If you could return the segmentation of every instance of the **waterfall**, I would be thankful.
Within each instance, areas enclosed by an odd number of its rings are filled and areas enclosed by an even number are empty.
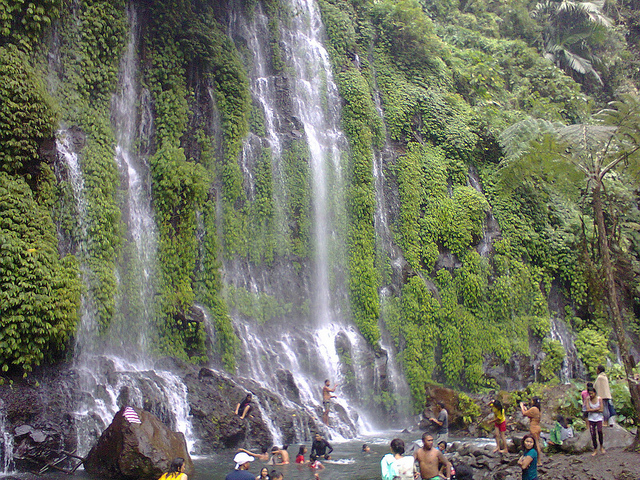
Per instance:
[[[57,130],[56,137],[56,146],[59,160],[64,170],[63,174],[71,188],[74,204],[76,228],[71,241],[77,245],[77,255],[80,260],[80,266],[84,284],[88,286],[91,275],[87,262],[87,244],[88,226],[87,211],[88,205],[79,156],[76,149],[83,146],[84,140],[75,128]],[[93,299],[89,288],[82,295],[80,314],[80,323],[76,335],[76,352],[88,345],[88,339],[96,336],[98,328]]]
[[[0,465],[1,467],[0,474],[4,475],[8,475],[12,473],[13,459],[13,436],[9,431],[6,422],[3,400],[0,400]]]
[[[574,341],[574,336],[565,322],[555,316],[551,316],[551,324],[550,335],[552,339],[558,341],[563,346],[565,353],[560,373],[560,380],[567,383],[571,378],[580,378],[584,376],[584,368],[578,356],[576,347]]]
[[[340,106],[338,90],[333,80],[329,55],[323,45],[323,27],[317,4],[311,0],[290,0],[290,9],[294,13],[290,27],[281,32],[287,57],[294,74],[291,80],[294,113],[303,124],[310,155],[312,178],[312,202],[314,223],[313,230],[315,265],[315,272],[313,284],[315,317],[318,325],[324,326],[342,319],[341,306],[345,299],[336,294],[345,292],[345,285],[338,283],[343,274],[338,266],[347,264],[344,249],[344,226],[339,223],[346,218],[341,159],[347,148],[347,141],[340,127]]]
[[[144,356],[148,354],[148,335],[153,325],[155,285],[155,260],[157,249],[157,233],[151,205],[150,177],[146,158],[136,150],[135,143],[139,138],[142,144],[149,141],[142,136],[151,134],[144,126],[138,130],[138,100],[140,96],[137,75],[138,69],[137,46],[137,20],[135,8],[130,7],[128,11],[130,26],[128,43],[121,62],[119,89],[112,102],[112,117],[116,141],[115,158],[121,174],[121,187],[124,191],[123,215],[127,226],[127,234],[122,265],[118,272],[125,301],[120,305],[122,323],[115,322],[111,326],[110,338],[112,343],[117,339],[124,348],[133,342],[135,348]],[[140,135],[135,134],[142,131]]]
[[[155,369],[150,364],[147,369],[139,363],[132,363],[118,356],[106,354],[89,356],[76,368],[84,385],[83,392],[84,400],[76,412],[77,418],[87,420],[78,422],[79,434],[79,455],[85,455],[111,421],[120,408],[126,405],[146,410],[154,414],[172,430],[184,433],[189,450],[194,443],[187,399],[187,390],[181,379],[171,372]]]
[[[259,1],[246,17],[236,10],[232,13],[230,36],[247,47],[251,94],[256,108],[262,113],[264,131],[250,133],[245,142],[240,162],[245,174],[245,185],[250,199],[253,191],[251,171],[260,153],[267,149],[271,158],[273,183],[273,199],[277,229],[276,235],[283,235],[289,221],[283,208],[286,175],[282,157],[293,141],[304,140],[308,151],[309,163],[312,228],[310,235],[312,254],[308,267],[297,273],[291,264],[266,267],[236,260],[224,262],[224,279],[232,288],[245,290],[255,297],[267,297],[305,307],[284,309],[281,322],[275,319],[263,325],[232,308],[232,314],[242,345],[238,373],[279,394],[286,407],[304,411],[320,425],[322,421],[322,387],[325,379],[340,383],[327,433],[334,438],[355,436],[358,431],[370,429],[365,416],[363,400],[372,396],[374,358],[369,345],[348,320],[348,308],[345,237],[346,216],[343,162],[347,155],[348,143],[340,127],[340,104],[337,86],[333,80],[328,53],[323,45],[324,33],[317,5],[311,0],[291,0],[281,13],[288,18],[281,23],[279,36],[285,68],[281,74],[270,66],[268,19]],[[297,416],[296,433],[300,442],[309,437],[309,427],[302,416]],[[294,285],[301,298],[279,286]],[[283,436],[276,425],[271,428],[275,440]],[[260,402],[260,406],[267,414],[269,406]],[[281,380],[285,374],[295,385]],[[358,413],[353,406],[357,401]]]
[[[93,445],[121,407],[128,405],[152,412],[172,429],[184,433],[189,449],[193,443],[186,388],[179,377],[169,371],[155,370],[149,353],[147,336],[153,324],[155,285],[156,230],[151,205],[149,173],[144,156],[137,151],[136,146],[148,144],[151,125],[145,92],[141,92],[138,84],[137,35],[137,22],[135,9],[131,6],[127,12],[130,23],[128,43],[121,62],[119,88],[112,101],[112,122],[116,140],[115,159],[121,173],[122,206],[126,235],[117,273],[118,285],[118,312],[112,321],[106,334],[99,335],[89,288],[82,296],[81,320],[76,339],[75,368],[79,375],[80,394],[75,414],[78,433],[78,455],[85,455]],[[72,188],[78,225],[76,243],[83,271],[83,279],[86,285],[90,274],[86,266],[88,257],[87,198],[78,150],[78,140],[72,129],[58,131],[57,146],[59,155],[66,168],[64,177]],[[138,112],[138,101],[142,98],[141,113]]]

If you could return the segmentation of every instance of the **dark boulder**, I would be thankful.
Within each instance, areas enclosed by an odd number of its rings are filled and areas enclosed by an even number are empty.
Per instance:
[[[177,457],[185,458],[186,474],[193,472],[193,465],[187,449],[185,438],[182,433],[169,430],[155,415],[145,411],[137,410],[138,415],[142,423],[131,423],[124,418],[122,409],[115,416],[110,426],[105,430],[95,446],[91,449],[84,463],[85,469],[89,474],[106,478],[121,479],[146,479],[155,480],[167,471],[172,460]]]

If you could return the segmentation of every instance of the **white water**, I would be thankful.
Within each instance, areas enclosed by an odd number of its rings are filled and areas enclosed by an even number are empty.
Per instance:
[[[7,428],[3,401],[0,400],[0,468],[1,466],[0,474],[7,475],[13,473],[12,467],[13,465],[13,436]]]
[[[75,215],[77,231],[73,233],[74,239],[78,245],[78,256],[84,284],[89,285],[92,274],[87,264],[88,247],[87,240],[88,223],[87,216],[88,201],[86,195],[84,181],[78,153],[75,151],[74,136],[70,129],[61,129],[56,132],[56,145],[59,159],[65,167],[67,179],[72,191],[75,204]],[[91,289],[87,288],[82,295],[80,313],[80,321],[76,335],[76,351],[80,350],[86,346],[86,339],[96,337],[98,329],[96,320],[95,307],[91,293]]]
[[[137,35],[137,16],[134,8],[130,7],[128,11],[130,26],[128,43],[121,62],[119,88],[112,102],[112,115],[114,132],[116,139],[115,158],[121,174],[121,188],[124,194],[123,216],[127,227],[126,241],[123,249],[125,258],[119,270],[121,296],[126,300],[120,306],[122,321],[112,323],[110,335],[111,342],[119,341],[120,345],[125,348],[132,344],[141,356],[148,355],[149,345],[149,334],[153,328],[155,312],[154,304],[157,243],[157,233],[151,204],[150,177],[145,157],[137,151],[136,142],[145,143],[149,141],[145,136],[151,133],[138,114],[138,103],[141,96],[138,80]]]
[[[76,413],[78,419],[79,437],[79,455],[85,455],[119,410],[126,405],[149,411],[157,416],[172,430],[184,433],[189,450],[194,445],[186,388],[179,377],[171,372],[154,369],[151,363],[147,365],[129,362],[116,355],[93,356],[85,358],[77,370],[88,389],[89,399],[81,404]]]
[[[189,449],[194,443],[185,386],[178,376],[166,371],[154,370],[148,350],[148,333],[153,325],[155,262],[157,244],[155,224],[151,207],[149,174],[144,159],[136,150],[137,141],[144,143],[151,129],[144,107],[138,114],[138,102],[141,95],[138,83],[137,36],[136,11],[132,8],[127,12],[130,23],[130,36],[121,64],[119,89],[112,102],[112,115],[116,144],[114,160],[120,169],[124,196],[123,215],[127,229],[122,270],[118,272],[120,312],[113,321],[107,334],[99,336],[95,313],[88,290],[83,294],[81,322],[77,336],[75,367],[79,374],[80,393],[76,413],[79,455],[85,456],[121,407],[128,405],[151,411],[172,429],[184,433]],[[65,130],[58,133],[58,150],[67,168],[69,181],[74,193],[79,229],[78,239],[81,263],[85,260],[90,240],[87,234],[87,199],[79,158]]]
[[[584,376],[584,367],[578,356],[576,347],[574,341],[574,336],[569,328],[563,320],[552,316],[551,323],[550,335],[552,339],[558,341],[563,346],[565,353],[560,372],[560,381],[567,382],[572,378],[580,378]]]
[[[318,8],[312,1],[293,1],[287,7],[292,15],[291,20],[281,32],[287,84],[290,89],[292,115],[304,130],[302,138],[308,145],[311,177],[313,260],[312,264],[311,283],[306,290],[311,298],[298,300],[311,302],[311,319],[291,318],[292,324],[264,328],[244,319],[236,318],[236,325],[245,355],[240,363],[239,373],[278,393],[287,408],[303,409],[320,424],[323,380],[328,377],[333,383],[341,381],[343,367],[336,348],[336,336],[347,336],[354,358],[361,351],[369,351],[367,344],[345,320],[343,312],[347,297],[344,283],[346,263],[344,249],[345,217],[342,156],[346,154],[347,142],[340,128],[340,109],[337,88],[333,81],[328,55],[322,43],[323,33]],[[268,20],[257,3],[249,21],[236,14],[233,21],[251,53],[250,86],[254,103],[260,107],[264,120],[264,137],[250,134],[245,142],[241,162],[251,198],[253,177],[249,171],[262,148],[268,148],[271,156],[277,236],[284,234],[287,223],[284,211],[284,172],[282,154],[286,147],[283,143],[290,134],[287,116],[278,103],[277,84],[283,80],[268,69]],[[246,264],[241,271],[235,271],[236,264],[226,264],[227,277],[254,294],[268,293],[272,288],[268,277],[257,268]],[[345,421],[331,415],[329,432],[334,438],[353,437],[364,420],[358,416],[338,387],[336,402],[345,408],[351,418]],[[276,380],[278,371],[289,371],[300,394],[294,402],[288,398],[289,392]],[[294,425],[299,442],[309,437],[309,429],[302,416],[298,416]],[[283,435],[276,425],[269,425],[277,444]],[[259,404],[267,418],[270,406],[263,403]],[[288,275],[292,275],[293,268],[289,267]]]
[[[347,141],[340,127],[340,107],[338,89],[333,80],[329,56],[323,44],[324,34],[320,14],[316,3],[311,0],[290,0],[289,7],[294,14],[289,28],[282,30],[281,35],[285,47],[287,60],[294,73],[290,79],[293,105],[296,115],[303,124],[310,155],[312,182],[313,231],[315,263],[315,277],[312,289],[315,294],[314,308],[316,321],[320,327],[341,320],[341,297],[337,295],[345,292],[345,286],[339,282],[341,265],[344,269],[346,258],[344,248],[345,231],[343,223],[346,219],[342,171],[342,154],[346,155]]]

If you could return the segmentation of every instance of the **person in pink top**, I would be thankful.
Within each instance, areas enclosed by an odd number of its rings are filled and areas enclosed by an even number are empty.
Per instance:
[[[593,388],[593,383],[591,382],[587,382],[585,390],[584,389],[581,393],[582,401],[582,407],[583,417],[586,423],[587,430],[589,428],[589,424],[587,408],[587,403],[589,398],[589,394],[588,392],[589,388]]]

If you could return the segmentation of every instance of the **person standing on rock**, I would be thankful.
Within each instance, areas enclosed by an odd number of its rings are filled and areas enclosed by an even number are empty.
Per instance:
[[[429,420],[433,423],[437,425],[436,438],[436,444],[442,441],[448,441],[448,412],[445,406],[444,402],[439,401],[436,406],[438,410],[437,418],[430,418]]]
[[[234,460],[236,464],[235,469],[226,476],[224,480],[254,480],[254,475],[247,471],[250,467],[250,462],[254,461],[254,457],[253,457],[244,452],[240,452],[235,455]]]
[[[451,464],[449,461],[439,449],[433,447],[433,436],[428,433],[422,434],[423,446],[414,453],[415,460],[419,463],[420,475],[423,480],[440,480],[441,478],[439,474],[439,464],[441,463],[445,465],[445,479],[448,480],[451,478]]]
[[[494,433],[496,440],[496,447],[492,452],[508,453],[508,446],[506,438],[506,418],[504,408],[501,402],[497,398],[489,404],[492,409],[494,416]]]
[[[531,407],[527,409],[523,402],[520,403],[522,414],[530,419],[529,426],[530,434],[534,437],[539,458],[542,455],[540,443],[540,438],[541,428],[540,424],[541,416],[541,408],[540,399],[537,397],[533,397],[531,401]]]
[[[188,476],[184,473],[185,471],[185,460],[181,457],[176,457],[171,463],[168,471],[161,476],[159,480],[187,480]]]
[[[522,480],[537,480],[538,476],[537,472],[538,456],[538,448],[536,440],[531,434],[527,434],[523,438],[524,453],[518,461],[518,465],[522,468]]]
[[[337,382],[332,389],[330,386],[330,380],[326,378],[323,388],[322,392],[323,398],[323,421],[325,425],[329,425],[329,413],[331,405],[331,399],[337,397],[331,394],[335,392],[338,385]]]
[[[589,398],[587,404],[587,408],[590,432],[594,449],[592,456],[596,455],[598,451],[598,445],[597,440],[599,440],[600,446],[600,452],[603,454],[607,453],[603,447],[603,434],[602,427],[604,418],[603,413],[603,400],[598,396],[594,387],[588,388]]]
[[[611,428],[614,424],[616,412],[613,406],[611,392],[610,394],[609,382],[603,365],[598,365],[597,370],[598,375],[594,383],[594,387],[598,396],[603,400],[603,412],[604,420]]]

